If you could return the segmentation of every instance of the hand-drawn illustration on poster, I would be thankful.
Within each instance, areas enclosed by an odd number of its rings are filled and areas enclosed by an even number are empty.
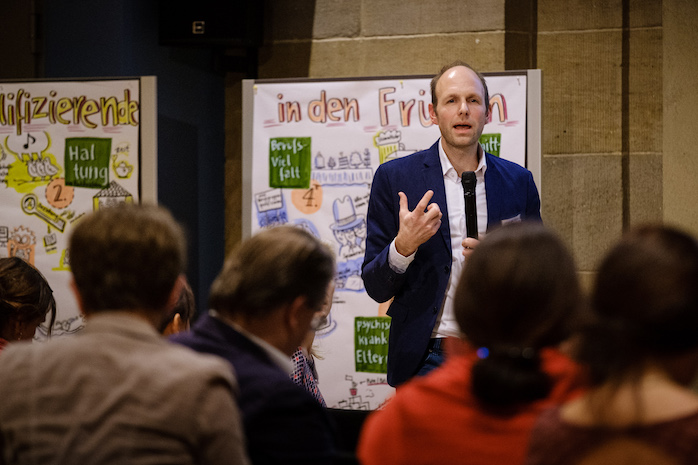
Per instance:
[[[122,202],[138,202],[140,194],[139,152],[140,84],[138,79],[119,80],[0,82],[0,257],[17,256],[37,267],[44,275],[53,289],[57,304],[57,318],[53,328],[53,337],[76,333],[85,325],[69,286],[70,274],[68,239],[73,227],[86,213]],[[48,328],[44,322],[34,336],[40,340],[46,336]]]

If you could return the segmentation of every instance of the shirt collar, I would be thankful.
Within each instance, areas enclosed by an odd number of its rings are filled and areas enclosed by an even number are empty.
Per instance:
[[[236,323],[222,315],[214,309],[209,310],[209,315],[227,324],[257,345],[264,351],[277,366],[290,375],[293,372],[294,366],[291,358],[286,355],[281,351],[261,338],[247,331]]]
[[[442,139],[439,140],[438,149],[439,157],[442,169],[442,173],[444,177],[447,177],[450,170],[451,170],[456,174],[456,178],[460,178],[460,173],[456,173],[455,169],[445,153],[442,143]],[[484,151],[478,143],[478,148],[480,155],[478,166],[475,172],[477,176],[484,176],[487,167],[486,158]]]

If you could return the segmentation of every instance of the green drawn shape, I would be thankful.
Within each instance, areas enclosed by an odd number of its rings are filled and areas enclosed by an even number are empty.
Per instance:
[[[355,372],[381,373],[387,373],[388,339],[391,319],[388,317],[356,317],[354,328],[355,332],[354,342]]]
[[[64,160],[66,185],[76,187],[103,188],[109,186],[109,168],[112,140],[107,138],[66,138]]]
[[[482,134],[479,141],[485,152],[489,153],[498,157],[500,156],[501,138],[501,133],[494,133],[492,134]]]
[[[273,188],[309,188],[311,176],[311,137],[284,137],[282,138],[270,138],[269,154],[269,186]]]

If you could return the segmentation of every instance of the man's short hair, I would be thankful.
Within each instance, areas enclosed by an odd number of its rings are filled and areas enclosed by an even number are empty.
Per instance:
[[[91,312],[128,309],[159,310],[166,304],[176,280],[184,271],[186,259],[186,245],[182,229],[169,212],[163,208],[150,205],[123,204],[115,207],[100,210],[82,219],[74,230],[69,242],[70,263],[75,282],[86,311]]]
[[[489,113],[489,91],[484,76],[467,63],[460,60],[457,60],[442,67],[438,74],[433,77],[430,84],[432,104],[435,111],[437,107],[436,86],[440,78],[449,70],[455,67],[462,66],[467,68],[476,73],[483,86],[485,94],[485,107]]]
[[[230,315],[243,314],[255,318],[263,318],[283,305],[292,303],[297,297],[306,297],[309,308],[320,309],[325,299],[328,284],[334,275],[334,258],[330,250],[311,234],[300,228],[291,226],[280,226],[261,232],[241,243],[227,259],[221,272],[212,284],[210,295],[210,307],[222,313]]]

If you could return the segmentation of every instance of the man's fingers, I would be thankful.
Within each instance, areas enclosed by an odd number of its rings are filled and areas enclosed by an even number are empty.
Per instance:
[[[434,193],[432,190],[428,190],[424,195],[415,208],[415,210],[420,211],[418,212],[423,212],[426,210],[429,203]]]
[[[429,220],[433,218],[438,218],[439,220],[442,216],[439,205],[435,203],[432,203],[427,206],[426,210],[426,214],[427,220]]]
[[[440,229],[442,223],[441,219],[438,219],[434,225],[434,233]]]
[[[462,244],[464,251],[468,250],[472,250],[477,247],[480,241],[478,239],[467,237],[462,242]]]
[[[399,200],[399,205],[400,211],[407,210],[408,210],[408,201],[406,196],[407,195],[402,192],[398,192]]]

